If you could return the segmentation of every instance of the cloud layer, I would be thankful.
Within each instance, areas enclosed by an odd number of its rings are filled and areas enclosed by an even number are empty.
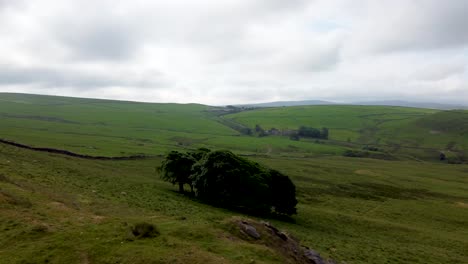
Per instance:
[[[379,1],[272,0],[128,1],[91,0],[77,1],[60,0],[0,1],[0,91],[48,94],[162,102],[196,102],[208,104],[225,104],[280,100],[321,99],[342,101],[391,99],[422,100],[461,103],[468,101],[468,2],[463,0],[400,0],[383,2]]]

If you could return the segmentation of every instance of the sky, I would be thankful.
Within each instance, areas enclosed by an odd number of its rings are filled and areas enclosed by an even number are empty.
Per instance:
[[[391,1],[359,0],[176,0],[167,1],[149,0],[0,0],[0,92],[14,92],[154,102],[200,103],[213,105],[234,104],[288,100],[328,100],[340,102],[383,100],[428,101],[443,103],[468,103],[468,0],[397,0]]]

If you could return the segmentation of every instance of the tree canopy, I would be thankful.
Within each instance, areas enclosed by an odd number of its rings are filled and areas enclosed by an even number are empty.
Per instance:
[[[266,168],[257,163],[236,155],[229,151],[210,151],[206,149],[193,152],[183,153],[174,151],[169,153],[161,166],[161,178],[174,184],[179,184],[179,190],[183,192],[183,185],[187,184],[191,186],[196,197],[207,202],[229,207],[239,207],[264,213],[272,211],[279,214],[295,214],[297,201],[295,195],[295,186],[288,176],[284,175],[278,171]]]
[[[298,135],[304,137],[319,138],[324,139],[328,139],[328,135],[329,133],[328,128],[317,129],[315,128],[303,126],[301,126],[298,131]]]

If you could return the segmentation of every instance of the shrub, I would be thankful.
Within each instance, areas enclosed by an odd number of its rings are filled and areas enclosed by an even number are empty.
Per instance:
[[[135,238],[152,238],[158,236],[160,233],[155,225],[149,223],[143,222],[142,223],[138,223],[131,227],[131,232]]]

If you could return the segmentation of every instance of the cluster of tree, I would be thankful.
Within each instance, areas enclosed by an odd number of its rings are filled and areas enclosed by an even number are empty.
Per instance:
[[[255,108],[256,107],[239,106],[227,105],[226,107],[225,105],[225,110],[231,113],[235,113],[244,111],[249,110],[254,110]]]
[[[288,176],[284,175],[278,171],[266,168],[255,162],[248,160],[229,151],[211,151],[207,149],[201,149],[197,151],[184,153],[176,151],[169,152],[159,168],[161,179],[179,185],[179,191],[184,193],[184,184],[190,185],[192,194],[204,201],[226,207],[238,207],[254,211],[258,213],[268,213],[272,212],[289,215],[295,214],[297,201],[295,195],[295,186]]]
[[[298,140],[302,137],[321,139],[328,139],[329,133],[328,128],[324,127],[320,129],[310,127],[302,126],[297,130],[281,130],[274,128],[267,130],[263,129],[260,125],[256,124],[254,130],[255,134],[260,137],[272,135],[282,135],[289,136],[291,140]]]
[[[259,137],[263,137],[268,135],[267,133],[260,125],[256,124],[255,128],[255,132]]]
[[[324,127],[321,129],[312,128],[312,127],[301,126],[297,132],[297,135],[301,137],[306,137],[324,139],[328,139],[328,135],[329,133],[328,128]]]

